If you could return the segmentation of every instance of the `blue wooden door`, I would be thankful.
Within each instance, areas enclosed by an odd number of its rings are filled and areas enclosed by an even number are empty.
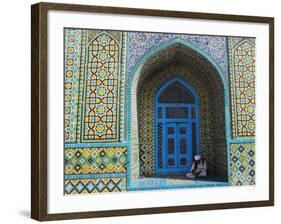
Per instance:
[[[174,173],[184,173],[190,170],[192,162],[192,127],[191,123],[173,122],[175,123],[166,123],[166,130],[164,133],[163,140],[165,141],[163,155],[163,161],[164,165],[161,173],[171,174]]]
[[[155,98],[155,175],[166,175],[181,174],[189,172],[192,165],[192,158],[194,154],[199,154],[200,152],[199,114],[198,109],[198,98],[195,91],[188,84],[177,78],[175,78],[164,84],[157,92]]]

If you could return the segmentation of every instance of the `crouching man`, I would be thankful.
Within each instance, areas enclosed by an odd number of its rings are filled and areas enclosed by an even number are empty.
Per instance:
[[[194,155],[193,160],[192,166],[190,172],[189,171],[186,175],[186,177],[190,178],[203,177],[207,177],[207,165],[205,159],[200,156],[202,155]]]

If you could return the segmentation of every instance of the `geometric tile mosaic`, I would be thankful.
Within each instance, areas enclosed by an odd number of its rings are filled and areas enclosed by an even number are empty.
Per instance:
[[[233,137],[255,137],[255,72],[255,48],[254,41],[250,41],[249,39],[242,39],[238,41],[234,38],[229,38],[229,48],[230,74],[231,86],[232,108],[232,115]]]
[[[129,74],[128,80],[130,78],[131,72],[136,63],[148,52],[154,50],[157,46],[165,44],[172,40],[178,39],[185,40],[189,42],[209,55],[215,60],[225,74],[227,74],[227,44],[226,37],[222,36],[212,36],[183,34],[161,33],[154,33],[132,32],[128,32],[128,42],[127,46],[128,50],[127,70]]]
[[[112,36],[107,33],[102,32],[90,42],[87,53],[88,57],[86,64],[87,72],[87,77],[85,91],[86,97],[83,105],[84,107],[83,126],[84,130],[83,137],[84,140],[102,140],[117,139],[118,135],[118,121],[117,117],[118,105],[118,93],[120,67],[120,48],[118,43]]]
[[[255,39],[251,38],[180,34],[132,32],[69,28],[64,28],[64,35],[64,191],[65,195],[128,191],[145,189],[150,190],[209,186],[250,185],[255,184],[255,65]],[[155,126],[154,95],[161,84],[174,75],[179,75],[187,82],[197,89],[200,100],[200,142],[200,153],[206,158],[209,174],[218,174],[218,170],[223,171],[218,177],[227,176],[229,170],[231,175],[228,180],[220,181],[202,181],[172,178],[163,178],[155,177],[155,158],[154,139],[160,141],[163,136],[155,136]],[[174,41],[178,44],[189,43],[183,48],[175,47],[172,61],[163,64],[145,57],[153,52],[156,59],[155,49],[164,49],[163,56],[168,58],[171,52],[167,51],[169,43]],[[156,62],[161,66],[153,71],[146,64],[152,65]],[[134,69],[140,63],[139,71]],[[215,73],[219,75],[221,79],[216,79]],[[229,156],[232,164],[227,164]],[[145,77],[144,73],[152,76]],[[230,134],[226,135],[226,128]],[[188,55],[189,61],[185,63]],[[222,102],[219,106],[217,102]],[[196,141],[195,136],[192,141]]]
[[[120,192],[126,190],[126,179],[124,178],[96,178],[98,179],[93,179],[73,180],[69,180],[65,181],[65,185],[64,190],[65,194],[70,194],[97,193],[116,192]]]
[[[122,63],[124,56],[125,47],[123,45],[123,38],[121,32],[104,32],[92,30],[74,29],[66,28],[64,37],[65,47],[64,53],[65,55],[64,67],[65,89],[64,101],[65,103],[65,143],[92,142],[102,142],[117,141],[121,138],[119,129],[123,124],[120,117],[123,113],[119,105],[123,102],[123,95],[124,89],[123,84],[124,66]]]
[[[254,185],[255,183],[255,143],[236,143],[230,145],[231,153],[231,185],[235,186],[242,185]]]
[[[64,113],[65,119],[64,126],[65,124],[65,134],[64,132],[65,139],[65,143],[72,143],[76,141],[77,133],[77,125],[78,119],[77,121],[78,107],[78,92],[77,90],[79,86],[80,60],[81,43],[82,35],[82,31],[78,29],[65,29],[65,36],[64,40],[65,42],[65,64],[64,62],[65,69],[65,73],[64,77],[65,81],[65,90],[64,99],[65,109]]]
[[[127,155],[126,147],[102,147],[100,148],[75,148],[65,149],[65,174],[86,174],[93,173],[91,174],[108,173],[113,173],[126,172],[126,153]]]

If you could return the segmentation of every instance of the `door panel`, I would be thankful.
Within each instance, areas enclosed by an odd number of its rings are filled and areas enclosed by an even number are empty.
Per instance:
[[[190,170],[191,165],[192,161],[192,127],[191,123],[179,123],[178,126],[178,151],[178,167],[181,168],[185,168],[186,171]]]
[[[166,139],[166,155],[164,155],[164,162],[165,166],[163,166],[169,168],[172,170],[173,168],[177,168],[177,160],[176,156],[177,152],[177,126],[175,123],[171,123],[166,125],[166,130],[167,135],[163,138]]]
[[[191,123],[180,123],[177,122],[173,123],[166,123],[163,139],[163,143],[164,148],[162,157],[163,161],[162,172],[171,174],[174,173],[187,172],[190,170],[192,158],[192,129],[191,131],[192,126]]]

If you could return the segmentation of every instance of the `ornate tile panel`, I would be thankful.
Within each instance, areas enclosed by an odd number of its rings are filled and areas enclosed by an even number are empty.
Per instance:
[[[231,185],[254,185],[255,183],[255,143],[234,143],[236,144],[231,144],[230,149],[231,147]]]
[[[86,142],[90,141],[119,140],[119,118],[118,114],[119,100],[120,71],[121,63],[120,59],[121,57],[121,52],[120,43],[112,36],[108,33],[102,32],[93,38],[89,40],[87,52],[86,67],[86,71],[85,95],[83,107],[83,141]]]
[[[65,28],[65,70],[65,143],[118,141],[123,138],[123,130],[119,131],[123,126],[123,109],[124,93],[125,55],[124,53],[126,48],[125,43],[126,35],[121,32],[116,32],[110,31],[106,32],[95,30],[73,29]]]
[[[95,178],[91,179],[73,180],[66,180],[65,182],[64,189],[64,193],[67,194],[86,194],[97,193],[118,192],[125,191],[126,189],[126,179],[124,178]]]
[[[126,158],[127,152],[126,147],[102,147],[100,148],[71,148],[65,150],[65,174],[86,174],[93,173],[91,174],[106,173],[111,173],[126,172]]]
[[[227,62],[227,49],[226,51],[227,46],[226,37],[220,36],[209,36],[199,35],[179,34],[157,33],[128,32],[128,56],[127,70],[129,75],[136,63],[147,53],[164,44],[176,39],[180,39],[185,40],[189,42],[207,54],[215,60],[225,74],[227,74],[228,67]]]
[[[65,143],[69,143],[76,142],[77,136],[77,130],[76,132],[78,122],[77,118],[78,110],[78,100],[77,102],[78,96],[79,83],[80,69],[80,55],[81,47],[82,31],[75,29],[65,29],[65,37],[64,35],[65,47],[64,51],[65,57],[65,62],[64,66],[65,66],[64,72],[65,84],[65,93],[64,97],[65,107],[64,111],[65,121],[64,123],[65,127]]]
[[[255,53],[255,45],[253,40],[248,38],[247,39],[235,38],[229,38],[230,70],[231,87],[232,109],[232,129],[233,137],[255,137],[255,78],[256,74],[255,68],[256,64]]]

